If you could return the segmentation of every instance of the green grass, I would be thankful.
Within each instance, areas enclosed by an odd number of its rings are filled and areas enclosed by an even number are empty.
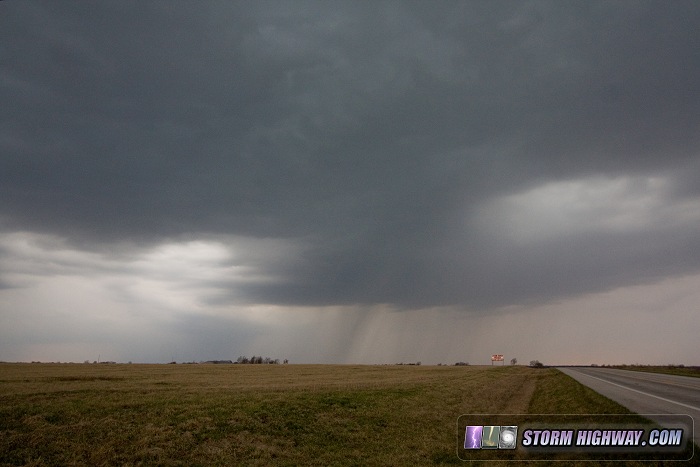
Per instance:
[[[421,465],[464,464],[457,458],[456,421],[461,413],[629,413],[622,408],[553,369],[535,369],[520,367],[341,366],[323,365],[94,365],[4,364],[0,366],[0,465],[227,465]]]

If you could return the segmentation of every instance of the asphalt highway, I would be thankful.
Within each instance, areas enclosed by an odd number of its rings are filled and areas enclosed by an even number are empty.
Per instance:
[[[624,406],[634,412],[641,414],[688,414],[695,420],[694,439],[696,444],[700,446],[700,378],[603,368],[579,367],[560,367],[559,370],[602,395]],[[656,419],[652,416],[646,417],[663,424],[662,419]]]

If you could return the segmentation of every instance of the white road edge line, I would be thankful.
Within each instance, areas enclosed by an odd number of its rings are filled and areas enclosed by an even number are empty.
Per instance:
[[[619,387],[625,389],[662,400],[671,403],[678,405],[695,410],[700,411],[700,408],[668,399],[631,388],[615,383],[581,372],[576,372],[588,377],[596,379]]]

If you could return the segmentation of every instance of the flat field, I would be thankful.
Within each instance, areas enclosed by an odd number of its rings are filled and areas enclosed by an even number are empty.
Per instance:
[[[462,464],[457,455],[459,435],[456,422],[460,414],[629,413],[626,409],[592,391],[554,369],[534,369],[518,366],[494,367],[302,365],[199,365],[1,364],[0,369],[0,465],[381,465],[417,465]]]
[[[638,365],[618,365],[611,368],[634,371],[646,372],[666,374],[681,376],[697,377],[700,378],[700,367],[696,366],[680,366],[674,365],[660,366]]]

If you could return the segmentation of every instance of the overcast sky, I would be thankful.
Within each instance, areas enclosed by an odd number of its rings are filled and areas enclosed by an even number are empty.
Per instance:
[[[700,363],[700,5],[697,1],[401,2],[165,2],[9,1],[0,2],[0,360],[165,362],[228,359],[255,354],[302,363],[488,362],[491,353],[547,363]]]

